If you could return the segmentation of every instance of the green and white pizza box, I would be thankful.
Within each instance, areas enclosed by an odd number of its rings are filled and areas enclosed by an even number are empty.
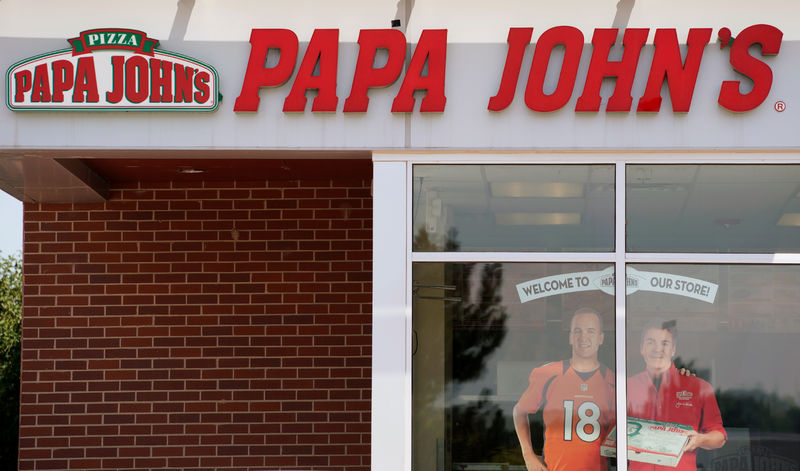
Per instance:
[[[629,460],[673,467],[677,466],[682,456],[684,447],[689,438],[688,434],[693,428],[683,424],[628,417],[628,449],[627,454]],[[616,457],[616,428],[615,426],[601,445],[601,455],[609,457]]]

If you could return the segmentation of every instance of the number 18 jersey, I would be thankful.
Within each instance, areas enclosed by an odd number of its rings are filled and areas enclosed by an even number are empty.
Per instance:
[[[533,370],[529,378],[529,385],[518,402],[518,407],[529,413],[535,413],[542,409],[545,429],[544,459],[549,471],[597,471],[607,469],[607,459],[600,455],[600,446],[615,420],[615,374],[603,365],[593,372],[579,373],[572,368],[568,360],[548,364]]]

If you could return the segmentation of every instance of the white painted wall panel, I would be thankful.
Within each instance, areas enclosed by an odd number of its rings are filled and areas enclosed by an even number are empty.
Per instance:
[[[220,74],[220,90],[224,98],[218,110],[211,113],[136,113],[14,112],[0,106],[0,149],[82,148],[137,149],[235,149],[500,150],[797,149],[800,145],[800,133],[794,132],[800,115],[800,89],[795,85],[800,69],[800,14],[793,14],[800,6],[777,0],[766,0],[756,8],[714,0],[689,14],[669,17],[682,36],[689,26],[713,27],[712,42],[707,45],[690,113],[673,114],[665,88],[661,113],[574,113],[574,105],[582,90],[592,46],[586,45],[571,102],[559,111],[545,114],[532,112],[524,105],[524,91],[534,47],[528,46],[514,104],[498,114],[487,110],[488,99],[497,92],[507,47],[504,41],[510,26],[533,26],[535,35],[555,25],[574,24],[582,28],[588,43],[594,27],[608,27],[619,19],[617,5],[634,4],[629,15],[622,15],[629,26],[668,26],[666,18],[656,6],[633,2],[593,2],[590,9],[610,10],[597,16],[569,1],[557,4],[509,0],[486,3],[418,0],[414,3],[407,40],[417,42],[421,28],[447,27],[449,35],[445,112],[430,114],[392,114],[389,109],[401,83],[370,91],[370,106],[367,114],[344,115],[341,110],[351,86],[358,46],[353,42],[358,24],[365,28],[385,26],[408,2],[382,1],[363,9],[358,2],[346,2],[340,5],[342,40],[340,44],[338,79],[339,112],[286,114],[280,110],[292,84],[261,91],[261,107],[257,113],[233,113],[233,105],[240,90],[250,50],[249,27],[281,25],[298,30],[302,42],[316,26],[329,27],[340,21],[323,9],[311,13],[299,5],[269,2],[214,2],[197,0],[188,21],[185,40],[170,40],[162,21],[154,21],[153,16],[174,20],[177,2],[165,2],[150,15],[131,15],[130,24],[120,25],[118,12],[91,7],[92,1],[69,2],[70,8],[44,0],[40,5],[63,15],[55,37],[21,10],[20,0],[4,0],[0,5],[0,35],[0,70],[33,55],[68,47],[66,40],[88,26],[128,26],[142,29],[161,41],[162,48],[188,55],[216,67]],[[728,60],[729,49],[720,50],[715,40],[718,29],[726,25],[736,29],[753,21],[764,21],[783,29],[784,41],[779,55],[765,59],[775,73],[770,97],[758,109],[742,114],[729,113],[716,103],[722,80],[746,79],[732,70]],[[641,58],[633,93],[635,107],[646,82],[652,50],[648,45]],[[772,108],[779,99],[787,104],[786,112],[778,113]],[[607,79],[604,94],[609,95],[614,82]],[[27,27],[10,26],[14,17]]]

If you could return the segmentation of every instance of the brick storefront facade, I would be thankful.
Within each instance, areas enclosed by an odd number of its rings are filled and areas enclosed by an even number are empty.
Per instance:
[[[302,469],[367,470],[370,460],[371,309],[371,201],[369,180],[335,181],[184,182],[113,184],[110,200],[97,204],[25,204],[23,350],[20,434],[20,469]]]

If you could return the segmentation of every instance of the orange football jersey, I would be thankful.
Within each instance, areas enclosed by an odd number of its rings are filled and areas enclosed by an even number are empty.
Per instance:
[[[542,409],[545,429],[544,459],[549,471],[597,471],[607,469],[607,458],[600,456],[600,446],[615,420],[615,377],[613,371],[602,365],[597,370],[587,373],[578,373],[571,366],[569,360],[547,364],[533,370],[529,378],[529,385],[518,402],[519,407],[529,413],[535,413]]]

